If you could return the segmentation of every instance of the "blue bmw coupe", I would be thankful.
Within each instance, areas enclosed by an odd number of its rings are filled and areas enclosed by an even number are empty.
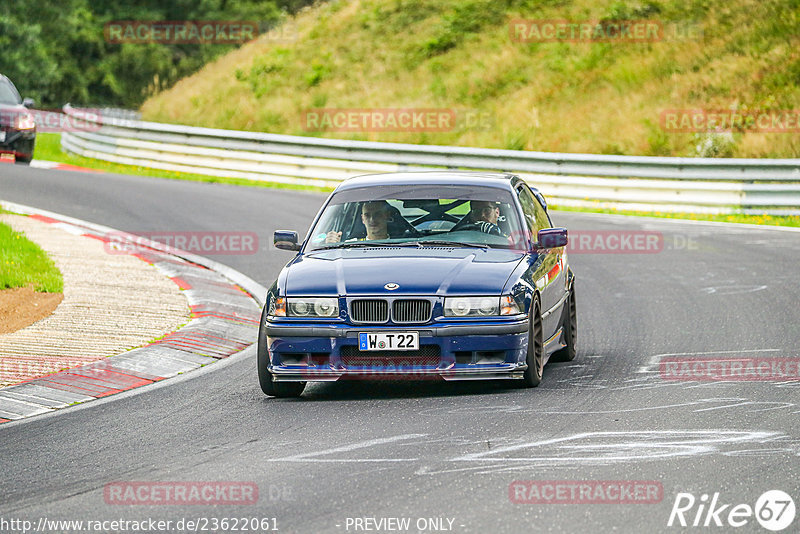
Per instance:
[[[514,379],[526,387],[538,386],[548,359],[571,360],[576,356],[577,325],[574,276],[566,261],[567,229],[552,227],[543,196],[514,174],[441,171],[368,175],[346,180],[326,199],[302,244],[294,231],[275,231],[275,247],[297,252],[268,291],[258,338],[258,369],[260,385],[265,394],[278,397],[299,397],[308,381],[385,378],[464,380],[489,379]]]

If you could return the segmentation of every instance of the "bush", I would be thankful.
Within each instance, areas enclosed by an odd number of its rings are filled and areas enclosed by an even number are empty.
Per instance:
[[[695,153],[695,157],[720,157],[725,158],[733,156],[735,147],[735,140],[733,134],[729,132],[709,132],[694,135]]]

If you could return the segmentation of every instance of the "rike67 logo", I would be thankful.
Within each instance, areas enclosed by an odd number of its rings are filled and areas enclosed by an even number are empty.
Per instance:
[[[708,494],[702,494],[698,500],[692,493],[678,493],[675,500],[667,523],[668,527],[676,526],[685,527],[741,527],[750,523],[754,517],[759,524],[764,528],[771,531],[782,531],[793,523],[796,513],[795,504],[791,496],[780,490],[770,490],[765,492],[757,499],[754,507],[744,503],[735,505],[728,503],[723,504],[720,500],[720,495],[717,491],[710,498]]]

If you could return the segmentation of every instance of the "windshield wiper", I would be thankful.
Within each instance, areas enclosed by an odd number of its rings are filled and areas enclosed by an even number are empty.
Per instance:
[[[456,241],[440,240],[426,240],[422,241],[388,242],[372,241],[361,241],[333,243],[326,246],[314,249],[314,251],[327,250],[341,248],[351,248],[396,247],[412,247],[423,248],[427,245],[434,246],[464,247],[473,248],[479,248],[485,250],[492,248],[490,245]]]
[[[487,244],[482,244],[463,242],[458,241],[438,240],[422,240],[420,241],[415,241],[414,243],[421,248],[425,245],[440,246],[468,247],[475,248],[480,248],[485,250],[493,247]]]
[[[371,241],[353,241],[351,242],[343,242],[328,244],[330,246],[325,246],[314,249],[314,251],[325,250],[340,248],[381,247],[393,247],[407,245],[404,243],[390,243]]]

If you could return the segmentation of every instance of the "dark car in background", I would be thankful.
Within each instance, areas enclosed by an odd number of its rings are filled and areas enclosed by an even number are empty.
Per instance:
[[[22,99],[14,84],[5,76],[0,73],[0,158],[11,153],[17,162],[28,163],[32,160],[36,135],[36,125],[33,115],[27,110],[35,104],[30,98]]]
[[[269,396],[288,397],[300,395],[307,381],[335,381],[341,379],[395,378],[461,380],[514,379],[532,388],[540,384],[547,359],[573,360],[577,333],[574,276],[566,260],[567,229],[553,227],[542,194],[515,175],[447,171],[373,175],[351,178],[339,185],[319,212],[303,244],[295,231],[276,231],[275,247],[298,251],[268,291],[258,339],[258,369],[261,388]]]

